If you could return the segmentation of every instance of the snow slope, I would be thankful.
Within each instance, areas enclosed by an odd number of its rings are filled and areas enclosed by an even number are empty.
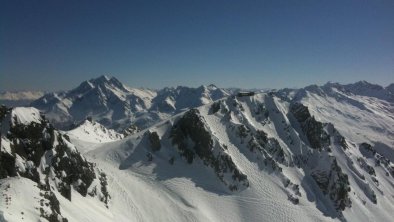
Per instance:
[[[165,199],[166,206],[175,199],[188,207],[181,212],[186,215],[182,220],[213,221],[314,221],[318,220],[381,221],[391,220],[390,212],[393,208],[393,200],[390,194],[393,190],[392,174],[388,171],[392,165],[384,166],[375,166],[373,157],[364,156],[360,143],[372,140],[355,140],[359,137],[344,134],[346,148],[340,143],[342,125],[332,124],[324,125],[324,130],[329,136],[331,144],[318,150],[314,150],[290,110],[293,103],[268,93],[242,98],[230,97],[219,102],[219,111],[214,104],[204,105],[198,109],[204,120],[204,124],[216,143],[226,145],[228,153],[239,170],[248,177],[249,187],[232,191],[215,175],[215,171],[197,157],[190,165],[170,139],[171,130],[186,113],[182,113],[147,130],[111,144],[100,146],[85,154],[90,160],[110,171],[109,175],[110,187],[115,189],[112,201],[114,211],[118,212],[118,206],[123,206],[122,202],[126,201],[137,205],[158,195]],[[314,178],[320,173],[329,172],[334,173],[337,167],[341,168],[339,175],[347,174],[349,183],[348,202],[341,211],[329,196],[336,193],[324,194]],[[250,132],[264,131],[268,138],[275,138],[283,151],[282,159],[272,142],[263,147],[268,153],[260,152],[255,148],[253,152],[250,141],[255,137]],[[173,209],[166,209],[172,217],[168,218],[160,214],[146,213],[144,207],[138,208],[139,216],[135,220],[157,221],[175,221],[179,219],[181,205]],[[146,136],[155,131],[160,139],[161,149],[154,152]],[[381,126],[371,122],[369,126],[358,126],[367,135],[373,137],[372,128]],[[129,177],[142,183],[143,191],[135,187],[129,190]],[[239,136],[241,126],[247,127],[246,136]],[[368,173],[366,166],[375,168],[374,175]],[[332,101],[325,107],[335,107],[339,105]],[[340,179],[332,177],[336,184],[342,184]],[[121,187],[126,190],[120,195],[116,194]],[[344,121],[332,118],[330,122]],[[301,156],[305,163],[299,162]],[[122,220],[121,213],[117,219]],[[148,191],[144,189],[154,186]],[[144,198],[137,194],[143,193]],[[392,132],[392,127],[386,130]]]
[[[280,187],[281,182],[274,176],[260,171],[258,167],[245,158],[234,146],[228,148],[235,152],[231,156],[238,159],[241,168],[247,172],[251,179],[251,184],[250,188],[237,192],[230,192],[213,173],[211,169],[207,168],[201,161],[197,161],[191,165],[177,155],[172,166],[168,161],[168,157],[176,154],[173,147],[169,144],[164,142],[160,152],[154,154],[153,161],[149,161],[146,156],[150,149],[148,145],[144,147],[139,144],[143,134],[132,136],[124,140],[116,142],[112,146],[108,144],[86,154],[89,159],[109,171],[109,186],[113,195],[110,209],[115,213],[117,221],[126,221],[125,218],[131,217],[136,221],[268,221],[312,220],[323,218],[320,212],[315,209],[312,204],[307,203],[302,212],[299,206],[294,205],[287,200],[287,195]],[[165,132],[169,124],[164,123],[153,129],[160,134]],[[217,132],[225,133],[226,129],[218,125]],[[127,209],[124,202],[130,203]]]
[[[242,98],[230,97],[219,102],[219,110],[214,113],[215,105],[206,105],[198,109],[215,142],[226,145],[228,153],[239,170],[247,176],[250,186],[232,192],[214,175],[214,170],[198,158],[189,165],[169,139],[169,134],[184,113],[157,125],[144,132],[127,138],[111,146],[105,145],[87,153],[90,160],[102,166],[107,164],[107,169],[113,168],[114,172],[110,174],[113,181],[110,187],[116,187],[126,182],[116,176],[117,169],[126,174],[137,175],[146,182],[155,186],[154,190],[169,190],[192,206],[200,221],[300,221],[333,220],[366,221],[387,221],[391,219],[393,184],[392,164],[376,166],[374,156],[365,156],[360,142],[372,142],[371,138],[378,135],[373,133],[372,129],[380,127],[379,122],[371,122],[369,126],[357,126],[368,139],[360,140],[356,133],[352,136],[351,131],[341,136],[343,126],[337,124],[344,119],[329,119],[335,124],[324,124],[323,130],[329,137],[329,144],[317,150],[312,148],[309,140],[300,127],[290,110],[294,101],[283,100],[271,93]],[[283,151],[283,160],[269,144],[265,148],[268,154],[250,150],[251,133],[242,138],[238,133],[239,126],[246,126],[252,132],[259,130],[266,132],[268,138],[275,138]],[[337,199],[336,187],[328,187],[330,195],[324,193],[317,182],[320,174],[326,172],[338,176],[347,175],[349,189],[346,200]],[[161,140],[161,150],[154,151],[146,139],[147,132],[157,132]],[[159,219],[153,215],[143,215],[138,219],[152,221]],[[336,181],[332,185],[344,183],[336,176],[328,180]],[[325,107],[336,107],[338,102],[330,101]],[[375,168],[374,174],[368,173],[366,165]],[[386,141],[390,147],[394,139],[388,138]],[[312,108],[312,115],[321,120]],[[381,152],[385,158],[392,158],[385,153]],[[130,194],[129,198],[134,199],[136,194]],[[380,148],[376,144],[372,143],[373,148]],[[334,194],[335,203],[329,196]],[[385,130],[393,132],[392,126]],[[173,166],[169,160],[174,157]],[[284,181],[290,181],[286,188]],[[299,196],[297,193],[295,187],[299,187]],[[373,112],[363,114],[373,116]],[[115,206],[117,198],[112,198]],[[282,168],[278,171],[274,166]],[[344,205],[336,205],[342,201]],[[196,220],[187,216],[188,220]],[[341,137],[345,142],[341,143]],[[270,162],[271,158],[276,160]],[[343,210],[338,209],[342,206]]]
[[[61,216],[71,221],[290,221],[391,221],[394,207],[394,167],[393,163],[394,141],[394,121],[393,114],[394,106],[389,97],[382,97],[376,94],[367,97],[364,92],[350,91],[343,86],[329,83],[323,86],[311,86],[298,90],[281,90],[241,97],[230,96],[204,104],[194,109],[187,109],[146,129],[122,139],[110,142],[112,134],[91,122],[85,122],[74,130],[62,132],[62,136],[67,135],[75,148],[83,153],[87,161],[96,166],[95,172],[104,172],[110,197],[106,205],[95,196],[83,195],[73,190],[71,202],[53,189],[59,203]],[[22,203],[18,190],[34,203],[40,192],[29,179],[14,177],[0,180],[1,192],[16,204],[11,206],[4,202],[0,203],[0,220],[18,221],[25,211],[25,221],[44,220],[31,204]],[[2,136],[2,152],[10,152],[10,138]],[[31,112],[14,112],[18,118]],[[98,179],[90,187],[102,186]]]
[[[378,143],[382,143],[390,147],[394,147],[394,133],[393,129],[394,123],[394,102],[392,99],[394,95],[390,92],[382,87],[363,82],[357,82],[359,83],[347,85],[344,87],[338,84],[327,84],[321,87],[315,86],[297,90],[293,100],[305,104],[309,109],[313,116],[323,122],[329,122],[333,123],[340,133],[358,143],[365,142]],[[363,90],[362,85],[367,87]],[[350,93],[349,88],[352,89]],[[367,96],[369,92],[371,95]]]
[[[85,121],[81,123],[78,127],[69,131],[65,134],[74,139],[78,139],[84,141],[94,143],[100,143],[109,142],[121,139],[123,138],[123,135],[118,133],[112,129],[108,129],[103,126],[99,123],[92,120],[85,120]]]
[[[17,107],[13,109],[12,110],[11,117],[14,124],[17,122],[17,123],[24,124],[26,125],[34,122],[35,123],[39,123],[41,120],[41,116],[40,112],[36,109],[31,107]]]
[[[0,111],[1,135],[0,158],[0,187],[2,195],[0,206],[0,221],[67,221],[66,216],[74,221],[79,221],[85,218],[86,214],[80,212],[79,202],[83,203],[83,211],[91,213],[92,217],[102,209],[107,209],[109,196],[107,190],[107,184],[106,175],[85,159],[68,139],[48,123],[35,108],[15,108],[11,109],[1,106]],[[108,210],[102,210],[101,218],[106,216]]]

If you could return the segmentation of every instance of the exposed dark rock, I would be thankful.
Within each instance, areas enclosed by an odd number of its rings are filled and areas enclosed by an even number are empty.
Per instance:
[[[7,107],[3,105],[0,105],[0,125],[2,121],[7,114],[9,114],[12,108]]]
[[[335,144],[337,144],[341,146],[343,150],[349,149],[345,138],[338,132],[333,125],[334,124],[329,123],[327,125],[328,131],[332,136],[334,145]]]
[[[151,148],[153,152],[160,150],[161,147],[160,138],[157,133],[158,132],[152,132],[148,131],[147,133]]]
[[[12,155],[8,153],[4,152],[0,152],[0,179],[5,178],[9,176],[12,177],[12,176],[16,176],[15,161],[15,157]]]
[[[332,200],[338,211],[343,211],[347,207],[351,207],[351,201],[349,196],[350,188],[349,180],[347,175],[343,173],[340,167],[339,167],[335,158],[332,158],[331,166],[329,170],[318,170],[314,171],[311,175],[314,179],[324,194],[330,196],[328,197]]]
[[[18,122],[16,118],[10,124],[9,132],[6,137],[10,144],[11,153],[0,151],[0,178],[19,175],[37,182],[39,188],[45,192],[52,192],[52,188],[51,180],[55,187],[65,198],[71,200],[71,186],[83,196],[86,196],[88,188],[92,183],[96,176],[92,163],[88,162],[69,141],[69,140],[51,126],[43,116],[39,122],[32,122],[28,124],[22,124]],[[56,197],[49,193],[48,199],[54,207],[53,211],[60,215],[56,202]],[[54,218],[58,218],[56,214],[45,216],[50,222]],[[44,177],[40,181],[39,170]],[[16,166],[16,158],[21,159]]]
[[[108,185],[107,178],[105,173],[101,172],[99,177],[101,188],[101,192],[103,195],[100,200],[105,203],[107,208],[108,208],[108,205],[110,197],[108,190]]]
[[[140,132],[140,130],[137,125],[133,124],[134,125],[131,125],[122,131],[122,134],[125,136],[131,135],[136,133]]]
[[[72,186],[83,196],[86,196],[88,188],[93,181],[96,177],[93,167],[93,165],[85,160],[78,151],[70,150],[64,142],[62,136],[58,136],[58,140],[59,144],[55,148],[56,153],[54,156],[55,161],[52,165],[57,177],[63,182],[60,182],[62,189],[60,190],[67,194],[71,192],[67,190]],[[70,201],[72,196],[69,196]]]
[[[358,163],[360,164],[361,168],[365,170],[368,174],[376,176],[376,174],[374,168],[367,163],[364,158],[360,157],[358,158],[357,159]]]
[[[172,142],[177,145],[181,155],[187,159],[190,164],[193,160],[196,154],[203,159],[210,156],[213,144],[210,134],[205,128],[204,123],[200,118],[202,118],[199,113],[198,109],[192,109],[184,114],[184,115],[177,123],[173,128],[171,132]],[[188,143],[187,138],[189,138],[195,143],[192,148]]]
[[[250,130],[247,126],[243,125],[239,125],[241,126],[238,126],[237,130],[237,134],[240,139],[241,139],[241,143],[244,143],[244,139],[249,135],[250,131]]]
[[[237,134],[240,138],[242,143],[245,138],[250,138],[247,144],[247,146],[251,152],[257,151],[263,154],[266,163],[270,162],[274,169],[281,169],[277,163],[273,163],[276,161],[281,163],[285,163],[286,159],[285,160],[285,155],[283,149],[275,138],[268,138],[266,133],[262,130],[258,130],[254,133],[248,128],[241,124],[237,129]]]
[[[50,222],[68,222],[68,220],[61,215],[60,209],[60,205],[58,200],[55,195],[52,191],[45,191],[39,194],[44,198],[43,200],[42,198],[41,201],[40,216],[46,219]],[[50,208],[51,212],[49,215],[43,208],[43,202],[44,200],[45,198],[48,203],[46,205]]]
[[[371,145],[367,143],[362,143],[361,145],[360,143],[359,149],[360,151],[363,155],[364,156],[368,158],[372,158],[376,154],[376,150],[374,149],[373,149],[372,145]]]
[[[153,160],[153,156],[149,151],[146,155],[148,161],[152,161]]]
[[[296,205],[299,204],[299,198],[293,195],[289,194],[288,197],[288,198],[292,203]]]
[[[220,109],[220,102],[215,102],[211,105],[210,112],[210,113],[214,114],[218,112]]]
[[[359,149],[362,155],[367,158],[374,159],[375,161],[375,167],[379,166],[385,169],[387,173],[393,177],[394,177],[394,166],[389,159],[380,153],[375,150],[370,144],[366,143],[363,143],[359,145]],[[370,175],[375,175],[375,171],[374,171],[373,167],[368,165],[366,168],[367,172],[371,172]]]
[[[329,135],[324,131],[324,127],[323,123],[316,121],[314,117],[310,115],[308,108],[302,104],[298,103],[295,103],[290,106],[290,111],[295,118],[299,123],[303,132],[307,138],[311,147],[315,149],[321,149],[329,146],[330,142]]]
[[[257,116],[262,117],[258,119],[261,121],[266,120],[269,116],[269,112],[267,108],[266,108],[264,103],[263,103],[256,105],[256,109],[254,110],[254,114]]]
[[[33,122],[27,125],[17,123],[10,127],[10,134],[6,136],[12,142],[11,146],[14,152],[20,156],[29,160],[33,161],[34,165],[39,166],[41,158],[45,151],[51,149],[51,144],[54,130],[52,126],[44,121],[40,123]]]
[[[229,189],[233,191],[238,190],[237,182],[245,186],[249,186],[247,176],[240,172],[228,154],[224,152],[226,150],[219,143],[214,146],[214,142],[211,137],[210,132],[206,129],[204,117],[202,117],[197,109],[192,109],[185,113],[173,127],[171,133],[172,143],[177,146],[180,155],[186,159],[188,163],[193,163],[194,158],[198,157],[203,160],[204,164],[213,168],[219,179],[229,187]],[[233,181],[229,181],[224,178],[224,175],[230,173]]]

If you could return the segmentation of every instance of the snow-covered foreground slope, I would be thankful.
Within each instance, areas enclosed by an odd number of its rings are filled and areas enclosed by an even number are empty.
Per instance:
[[[313,221],[322,217],[322,213],[315,209],[311,203],[306,205],[301,212],[298,207],[287,200],[286,193],[278,186],[281,182],[273,176],[266,174],[261,174],[257,168],[250,163],[244,167],[250,167],[247,172],[258,176],[252,178],[253,186],[241,192],[231,192],[227,190],[216,176],[201,163],[190,165],[180,159],[176,159],[172,166],[167,159],[161,159],[155,156],[152,162],[148,161],[145,150],[138,151],[130,147],[136,138],[130,138],[112,146],[102,147],[88,153],[89,159],[102,167],[107,173],[111,196],[110,209],[114,216],[113,221],[271,221],[275,220],[280,221],[305,220]],[[119,170],[119,163],[122,164]]]
[[[390,156],[375,150],[379,146],[370,139],[356,140],[357,136],[341,135],[341,125],[321,123],[308,114],[308,108],[293,101],[283,100],[273,94],[260,94],[253,97],[230,98],[199,108],[197,112],[185,112],[148,130],[114,143],[101,146],[85,154],[92,161],[110,171],[109,182],[113,195],[111,200],[114,212],[126,201],[137,205],[141,202],[148,201],[158,196],[163,198],[166,207],[176,199],[176,208],[167,209],[169,218],[154,214],[145,215],[145,207],[137,208],[144,212],[135,220],[173,220],[183,214],[183,220],[212,221],[313,221],[320,220],[383,221],[390,220],[393,207],[393,166],[389,160]],[[233,176],[225,163],[219,161],[218,168],[207,160],[210,151],[217,157],[224,153],[229,155],[237,170],[242,174],[247,176],[247,186],[240,184]],[[199,126],[211,135],[212,145],[207,154],[199,154],[197,141],[205,141],[205,135],[194,127]],[[359,125],[361,131],[373,138],[371,128]],[[175,135],[181,133],[185,143],[181,145]],[[220,177],[222,169],[227,169],[227,176]],[[191,124],[182,129],[183,120]],[[237,190],[229,189],[233,183],[237,185]],[[125,190],[121,194],[116,194],[121,186]],[[329,122],[340,122],[340,119],[331,118]],[[339,106],[334,101],[326,107]],[[387,146],[391,146],[393,140],[387,139]],[[133,180],[136,187],[128,189]],[[155,204],[162,205],[161,201],[155,199]],[[376,123],[372,127],[379,127]],[[364,143],[370,143],[370,147]],[[391,128],[386,130],[392,132]]]
[[[75,130],[60,133],[69,143],[83,154],[87,162],[95,166],[96,178],[87,189],[89,196],[73,187],[79,183],[71,184],[71,201],[63,196],[56,185],[50,190],[59,202],[59,209],[45,209],[48,214],[53,210],[69,221],[310,221],[391,221],[394,208],[394,167],[393,163],[394,131],[393,104],[388,96],[380,97],[381,93],[368,96],[346,89],[341,86],[328,84],[322,87],[313,86],[298,90],[288,90],[257,94],[253,96],[237,97],[231,96],[182,112],[147,129],[113,142],[109,132],[87,121]],[[0,204],[0,220],[17,221],[24,215],[25,221],[36,221],[40,216],[38,204],[42,190],[34,187],[37,182],[21,173],[21,177],[11,177],[0,180],[2,195],[8,198]],[[2,135],[0,163],[13,150],[11,137]],[[15,110],[10,114],[28,123],[34,122],[34,118],[29,117],[27,110]],[[22,195],[26,195],[32,203],[22,202]],[[15,159],[27,165],[23,155]],[[110,195],[106,199],[102,199],[106,193]],[[43,198],[44,203],[52,198]],[[7,129],[2,124],[2,132]]]
[[[85,154],[89,160],[96,163],[108,171],[109,185],[112,195],[110,208],[122,221],[122,212],[131,212],[129,208],[125,208],[124,202],[131,203],[133,209],[139,209],[130,216],[136,220],[153,221],[175,221],[179,220],[198,221],[312,221],[320,220],[381,221],[390,220],[393,207],[393,176],[392,165],[389,161],[384,163],[386,156],[380,156],[381,164],[375,166],[378,155],[374,155],[351,137],[343,137],[332,124],[320,124],[310,116],[307,125],[297,122],[300,116],[306,115],[304,105],[292,109],[295,105],[270,94],[261,94],[253,97],[229,98],[213,104],[201,107],[198,111],[182,113],[168,121],[163,122],[145,131],[117,142],[100,146]],[[228,165],[219,161],[218,170],[207,159],[211,150],[216,158],[224,153],[229,155],[236,168],[241,173],[247,176],[248,186],[240,184],[231,174],[229,167],[221,180],[220,174]],[[199,155],[197,141],[205,141],[202,131],[193,128],[198,125],[210,133],[212,141],[212,149],[206,154]],[[179,132],[184,118],[190,123],[183,134],[186,143],[184,148],[180,148],[179,141],[174,143],[175,134]],[[164,207],[165,216],[158,212],[153,213],[139,204],[145,202],[154,209]],[[237,184],[237,190],[229,189],[231,184]],[[189,156],[185,150],[192,151],[191,164]],[[314,133],[320,126],[322,131],[318,134]],[[195,139],[191,132],[200,135]]]
[[[20,107],[11,109],[0,106],[1,137],[0,158],[0,186],[2,198],[0,204],[0,221],[69,221],[82,221],[87,217],[85,212],[90,212],[91,218],[99,218],[94,216],[99,212],[103,212],[102,217],[106,217],[109,197],[107,190],[106,175],[85,159],[76,148],[62,133],[53,128],[35,108],[24,108]],[[82,204],[83,212],[80,211]]]

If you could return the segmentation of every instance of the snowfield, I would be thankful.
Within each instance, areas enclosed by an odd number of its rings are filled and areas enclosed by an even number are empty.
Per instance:
[[[59,184],[68,176],[57,168],[56,159],[51,159],[48,152],[44,153],[49,173],[44,175],[45,168],[39,177],[47,176],[50,187],[45,190],[40,184],[30,179],[17,167],[17,176],[0,177],[0,221],[48,221],[38,209],[43,208],[44,216],[56,211],[56,198],[59,206],[58,219],[72,221],[260,221],[391,221],[394,208],[394,107],[392,88],[380,87],[364,82],[345,85],[329,83],[323,86],[311,86],[296,90],[286,89],[247,96],[220,95],[208,101],[205,93],[199,106],[190,109],[182,103],[190,94],[180,93],[178,103],[168,97],[160,98],[163,103],[144,104],[153,107],[159,104],[167,109],[183,109],[174,112],[168,119],[159,119],[149,127],[126,137],[94,121],[86,120],[70,131],[59,131],[59,136],[52,143],[54,156],[58,150],[55,145],[60,144],[80,152],[91,166],[95,176],[87,186],[87,193],[81,192],[81,186],[87,181],[84,173],[70,185],[70,198],[65,197]],[[27,141],[18,137],[25,128],[15,130],[13,125],[43,123],[38,110],[34,108],[15,108],[2,118],[0,175],[11,168],[4,161],[16,156],[15,166],[28,166],[28,158],[11,148]],[[84,159],[68,154],[71,161],[75,158],[85,164]],[[8,127],[13,131],[7,138]],[[85,87],[93,87],[88,81]],[[13,118],[7,123],[7,115]]]
[[[17,123],[26,125],[31,123],[33,122],[38,124],[41,118],[41,115],[39,111],[37,109],[29,107],[18,107],[12,110],[12,124],[16,124]]]
[[[97,143],[101,143],[115,141],[123,138],[123,135],[118,133],[112,129],[108,129],[101,125],[100,123],[88,120],[86,120],[74,129],[71,130],[66,133],[68,135],[72,138],[78,139],[86,142]]]

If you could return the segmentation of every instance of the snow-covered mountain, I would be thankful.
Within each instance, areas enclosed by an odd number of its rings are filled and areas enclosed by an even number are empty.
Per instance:
[[[341,87],[340,86],[339,84],[326,84],[326,87],[335,87],[335,86],[345,92],[349,92],[353,94],[363,96],[374,97],[382,100],[386,100],[390,102],[394,102],[394,94],[391,89],[394,86],[389,86],[385,88],[381,86],[376,84],[372,84],[365,81],[360,81],[353,84],[348,84]]]
[[[385,88],[385,89],[393,94],[394,94],[394,83],[393,83],[389,85]]]
[[[74,123],[79,122],[89,117],[107,127],[121,131],[132,125],[135,125],[140,128],[145,128],[160,120],[168,118],[172,115],[180,112],[181,110],[206,104],[227,95],[226,92],[212,85],[208,86],[202,86],[198,88],[181,87],[173,88],[167,88],[160,90],[139,89],[127,87],[113,77],[101,76],[101,77],[83,82],[75,89],[62,93],[54,93],[48,94],[33,102],[32,106],[44,112],[48,119],[58,127],[63,128],[68,128]]]
[[[43,91],[2,91],[4,92],[0,92],[0,105],[11,106],[25,106],[29,105],[32,101],[36,100],[45,94],[44,93]]]
[[[122,134],[118,133],[114,130],[110,129],[108,129],[99,123],[94,121],[91,119],[87,119],[80,124],[75,128],[71,130],[67,131],[65,135],[69,136],[69,137],[78,139],[86,142],[99,143],[109,142],[119,140],[123,138],[125,136]]]
[[[1,132],[0,163],[0,184],[2,196],[0,203],[0,221],[67,221],[67,218],[73,218],[72,211],[78,212],[80,208],[76,205],[66,204],[72,202],[78,204],[78,200],[86,198],[96,204],[94,210],[106,209],[110,197],[107,191],[107,182],[105,174],[85,159],[67,137],[52,127],[37,109],[29,107],[20,107],[11,109],[1,106],[0,111]]]
[[[145,89],[134,89],[126,87],[115,78],[110,78],[106,76],[101,77],[82,82],[77,88],[61,93],[55,93],[47,94],[41,98],[33,102],[32,105],[44,112],[49,120],[55,124],[55,126],[63,128],[84,120],[88,117],[90,117],[106,126],[111,126],[115,128],[120,125],[126,124],[130,124],[133,119],[134,115],[138,115],[141,111],[145,112],[151,105],[151,101],[157,92]]]
[[[225,96],[217,100],[209,93],[210,100],[204,101],[196,108],[188,108],[179,102],[186,92],[180,87],[171,89],[167,96],[159,96],[159,90],[152,100],[150,109],[160,109],[154,99],[168,101],[179,112],[123,139],[93,121],[85,121],[72,131],[53,131],[65,142],[83,155],[87,162],[101,169],[92,168],[97,178],[88,187],[89,191],[96,190],[98,195],[81,195],[78,182],[69,183],[72,193],[71,201],[63,197],[56,185],[49,189],[59,201],[58,208],[52,210],[71,221],[300,221],[391,221],[394,208],[394,104],[391,100],[390,86],[385,88],[363,82],[347,85],[328,83],[322,86],[313,85],[300,89],[288,89],[259,93],[248,96]],[[39,199],[41,189],[34,186],[36,182],[18,171],[21,177],[11,177],[0,180],[0,190],[10,201],[0,202],[0,220],[17,221],[22,217],[27,221],[35,221],[40,215],[39,206],[30,204]],[[2,158],[21,159],[26,163],[27,158],[11,147],[26,141],[48,141],[45,131],[39,128],[37,137],[27,139],[6,126],[16,122],[23,125],[43,122],[41,115],[35,108],[17,108],[2,112],[2,138]],[[61,180],[49,176],[57,174],[56,161],[51,161],[54,174],[49,171],[48,182]],[[204,91],[213,92],[208,86],[192,92],[200,97]],[[40,147],[31,142],[25,148],[31,151]],[[0,165],[13,169],[19,164]]]

